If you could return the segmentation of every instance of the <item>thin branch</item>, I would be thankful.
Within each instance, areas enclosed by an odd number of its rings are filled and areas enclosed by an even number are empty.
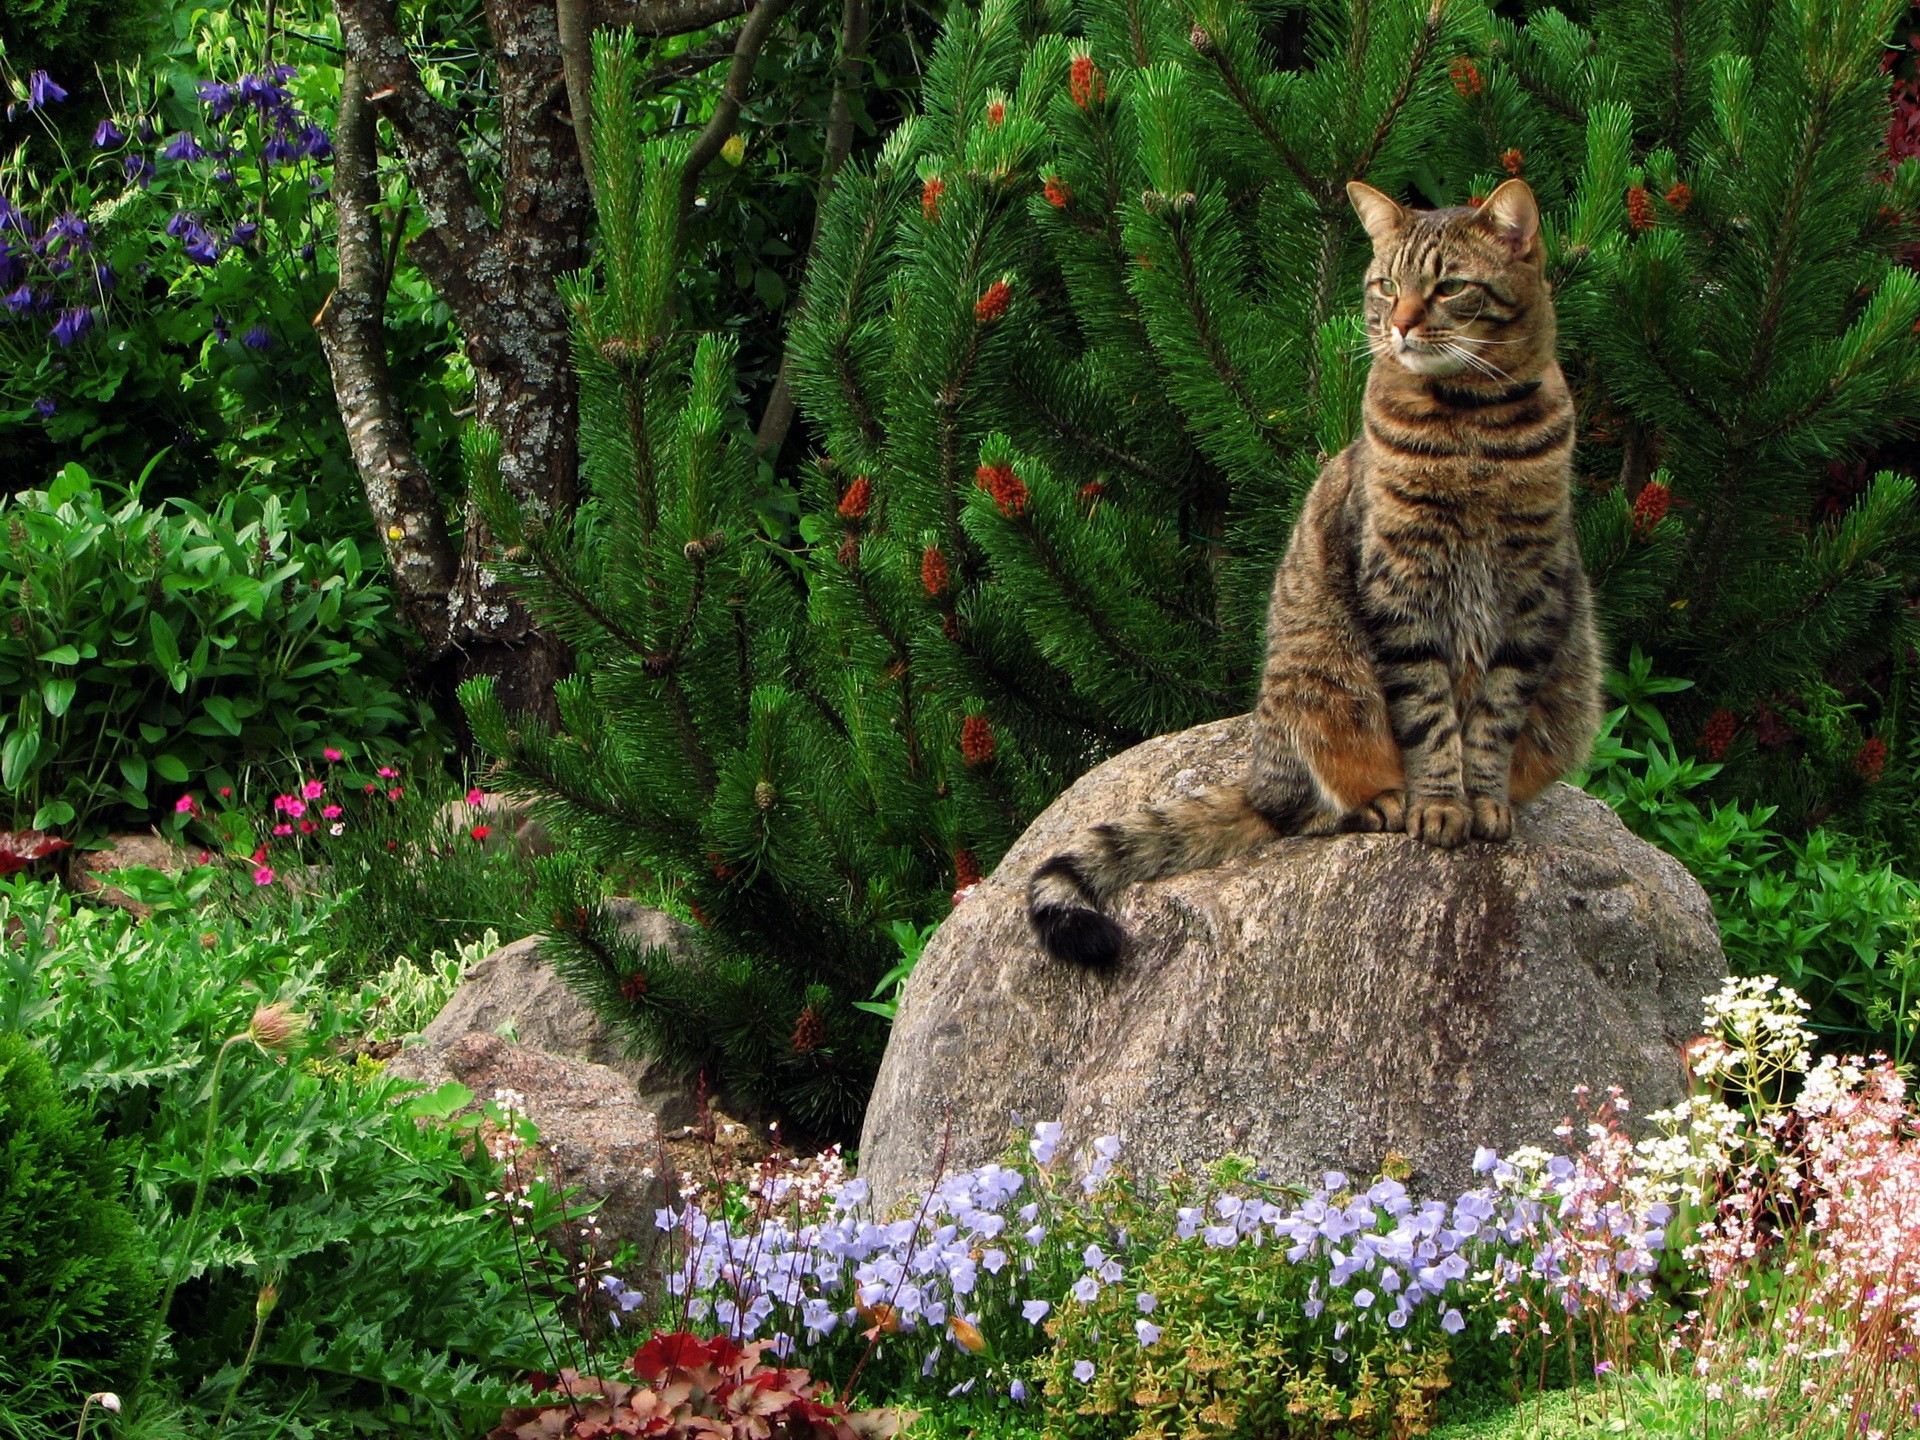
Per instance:
[[[816,192],[814,220],[802,276],[811,268],[812,257],[820,244],[826,207],[834,190],[837,174],[850,153],[855,129],[851,96],[866,76],[865,52],[870,19],[869,0],[844,0],[840,37],[840,54],[826,132],[820,176]],[[788,346],[757,431],[756,447],[761,454],[778,455],[795,419],[795,403],[791,389],[792,355]]]
[[[680,223],[683,233],[693,209],[700,176],[718,155],[733,132],[751,85],[758,57],[772,31],[789,6],[792,0],[758,0],[736,37],[731,66],[709,121],[695,140],[682,171],[680,193]]]
[[[577,141],[582,168],[590,184],[593,179],[591,136],[592,123],[591,80],[591,29],[588,0],[556,0],[556,20],[562,56],[564,80],[570,117]]]
[[[748,0],[636,0],[593,0],[591,16],[594,27],[630,28],[644,35],[656,38],[691,33],[739,16],[749,9]]]

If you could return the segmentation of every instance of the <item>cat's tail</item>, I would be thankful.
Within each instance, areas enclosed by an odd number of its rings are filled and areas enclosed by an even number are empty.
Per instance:
[[[1036,868],[1029,882],[1028,914],[1039,942],[1053,957],[1085,965],[1102,965],[1117,959],[1126,941],[1126,931],[1102,909],[1109,896],[1129,883],[1159,879],[1219,865],[1282,832],[1250,803],[1242,787],[1208,787],[1082,830]]]

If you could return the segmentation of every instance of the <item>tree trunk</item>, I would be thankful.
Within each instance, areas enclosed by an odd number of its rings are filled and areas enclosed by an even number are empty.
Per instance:
[[[457,557],[388,377],[382,322],[384,280],[377,282],[379,248],[374,116],[386,120],[429,229],[412,244],[411,255],[453,314],[473,366],[476,421],[499,434],[502,479],[530,514],[559,518],[573,509],[578,485],[576,387],[558,278],[584,265],[591,201],[574,122],[588,117],[568,114],[567,62],[554,0],[485,0],[493,54],[501,148],[500,214],[492,216],[470,177],[456,114],[430,94],[397,26],[394,0],[334,0],[349,64],[341,115],[343,171],[336,191],[341,237],[341,283],[316,320],[332,366],[336,394],[371,509],[386,541],[396,596],[433,655],[458,679],[491,674],[508,709],[551,712],[551,686],[571,668],[564,646],[540,632],[490,564],[491,540],[476,507],[468,505]],[[602,25],[628,25],[655,36],[699,30],[743,12],[743,0],[601,0],[575,9]]]

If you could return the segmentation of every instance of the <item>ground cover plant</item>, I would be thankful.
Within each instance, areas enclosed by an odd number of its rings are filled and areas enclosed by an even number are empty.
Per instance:
[[[1813,1058],[1799,998],[1769,979],[1732,981],[1706,1005],[1706,1032],[1689,1053],[1699,1087],[1636,1142],[1625,1130],[1626,1096],[1572,1096],[1560,1151],[1478,1152],[1479,1185],[1452,1200],[1414,1198],[1400,1180],[1326,1174],[1315,1188],[1272,1185],[1243,1161],[1146,1187],[1127,1175],[1120,1139],[1104,1136],[1068,1165],[1057,1124],[1042,1122],[1001,1162],[941,1177],[932,1190],[875,1212],[862,1182],[782,1159],[706,1188],[684,1176],[679,1201],[658,1216],[668,1244],[654,1270],[630,1276],[590,1259],[569,1274],[598,1304],[575,1311],[586,1355],[598,1337],[610,1364],[639,1323],[751,1341],[831,1382],[832,1393],[988,1416],[984,1429],[1089,1437],[1196,1435],[1399,1436],[1429,1433],[1460,1387],[1473,1407],[1563,1384],[1583,1393],[1557,1405],[1610,1433],[1845,1436],[1907,1434],[1920,1397],[1920,1279],[1907,1263],[1920,1236],[1908,1195],[1920,1162],[1920,1135],[1899,1074],[1888,1064]],[[558,1434],[569,1431],[563,1405],[545,1402]],[[1507,1414],[1496,1433],[1525,1433],[1523,1416]]]
[[[465,1094],[418,1095],[354,1052],[383,988],[328,990],[316,958],[324,908],[291,926],[254,926],[210,908],[139,921],[121,912],[80,907],[46,884],[16,879],[0,885],[0,1043],[39,1058],[108,1145],[85,1178],[102,1186],[93,1203],[128,1208],[146,1254],[126,1267],[128,1309],[113,1320],[136,1335],[101,1374],[102,1352],[84,1324],[8,1336],[8,1365],[87,1379],[51,1398],[45,1385],[0,1395],[0,1420],[19,1436],[44,1436],[50,1414],[71,1430],[85,1390],[109,1389],[125,1400],[125,1434],[472,1434],[494,1422],[519,1377],[544,1365],[535,1313],[518,1290],[514,1235],[485,1198],[496,1179],[491,1157],[443,1125],[419,1123],[465,1104]],[[29,1216],[28,1254],[70,1230],[80,1212]],[[9,1291],[24,1296],[13,1250],[6,1248]],[[139,1282],[141,1262],[160,1280]]]

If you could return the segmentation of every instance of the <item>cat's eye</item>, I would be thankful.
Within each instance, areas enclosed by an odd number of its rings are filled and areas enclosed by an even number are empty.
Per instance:
[[[1461,295],[1473,286],[1475,282],[1459,278],[1447,278],[1438,282],[1433,293],[1439,298],[1450,298]]]
[[[1397,296],[1399,288],[1397,284],[1393,279],[1386,277],[1376,277],[1371,283],[1374,289],[1380,294],[1389,298]]]

